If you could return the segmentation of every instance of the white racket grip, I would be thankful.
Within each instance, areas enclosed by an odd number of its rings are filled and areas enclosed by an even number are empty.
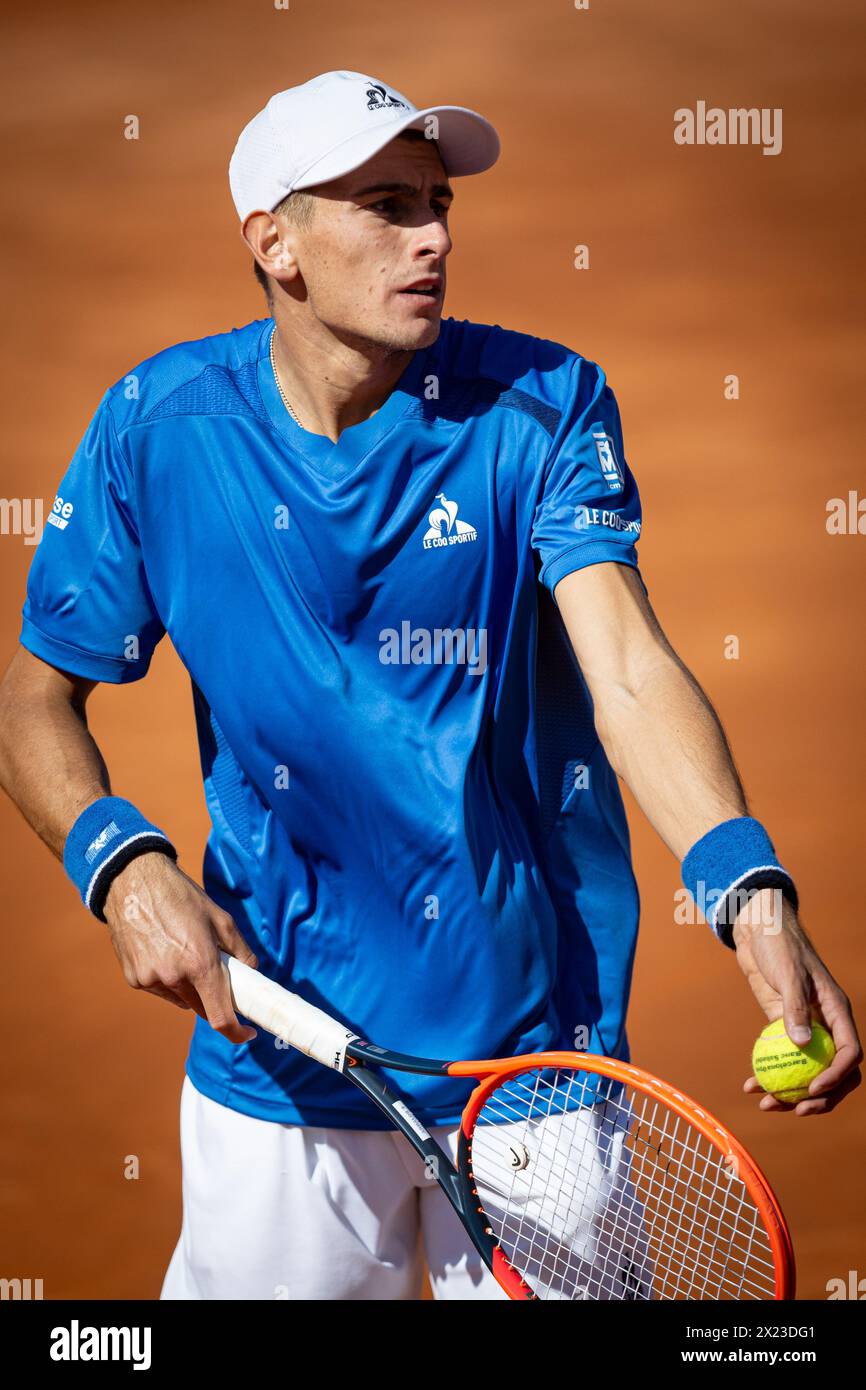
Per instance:
[[[252,1022],[325,1066],[343,1071],[347,1044],[358,1036],[323,1011],[255,970],[222,952],[222,960],[227,970],[236,1009]]]

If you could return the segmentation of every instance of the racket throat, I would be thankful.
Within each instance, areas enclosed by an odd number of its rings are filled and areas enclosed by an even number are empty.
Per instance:
[[[379,1073],[361,1065],[347,1067],[343,1074],[370,1099],[385,1116],[391,1125],[400,1131],[423,1161],[429,1180],[437,1182],[464,1225],[472,1234],[474,1242],[489,1269],[493,1270],[493,1240],[486,1221],[480,1222],[478,1212],[473,1208],[471,1194],[455,1169],[448,1154],[407,1106],[389,1087]],[[479,1245],[478,1234],[483,1242]]]

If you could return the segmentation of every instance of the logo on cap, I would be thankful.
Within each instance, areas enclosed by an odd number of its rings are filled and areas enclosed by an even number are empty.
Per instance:
[[[382,84],[373,83],[366,89],[367,103],[367,109],[372,110],[388,108],[402,108],[406,110],[410,109],[406,102],[392,95]]]

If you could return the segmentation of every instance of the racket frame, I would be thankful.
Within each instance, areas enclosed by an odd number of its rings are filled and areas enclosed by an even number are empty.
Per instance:
[[[737,1177],[742,1181],[761,1216],[773,1255],[775,1300],[790,1300],[795,1297],[796,1279],[795,1260],[790,1232],[780,1206],[764,1173],[746,1149],[724,1125],[686,1093],[630,1063],[586,1053],[568,1052],[549,1052],[508,1059],[452,1062],[447,1067],[448,1075],[480,1079],[463,1112],[460,1135],[463,1146],[463,1161],[471,1170],[471,1137],[477,1118],[486,1102],[505,1078],[540,1069],[578,1069],[621,1083],[666,1106],[699,1131],[726,1158],[735,1161]]]

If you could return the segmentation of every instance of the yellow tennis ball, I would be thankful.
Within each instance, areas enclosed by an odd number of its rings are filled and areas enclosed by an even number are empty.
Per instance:
[[[812,1023],[812,1036],[809,1043],[801,1047],[792,1042],[786,1034],[784,1021],[780,1018],[764,1028],[754,1046],[752,1056],[753,1072],[765,1091],[786,1102],[794,1103],[809,1096],[809,1083],[829,1065],[836,1051],[831,1035],[820,1024]]]

